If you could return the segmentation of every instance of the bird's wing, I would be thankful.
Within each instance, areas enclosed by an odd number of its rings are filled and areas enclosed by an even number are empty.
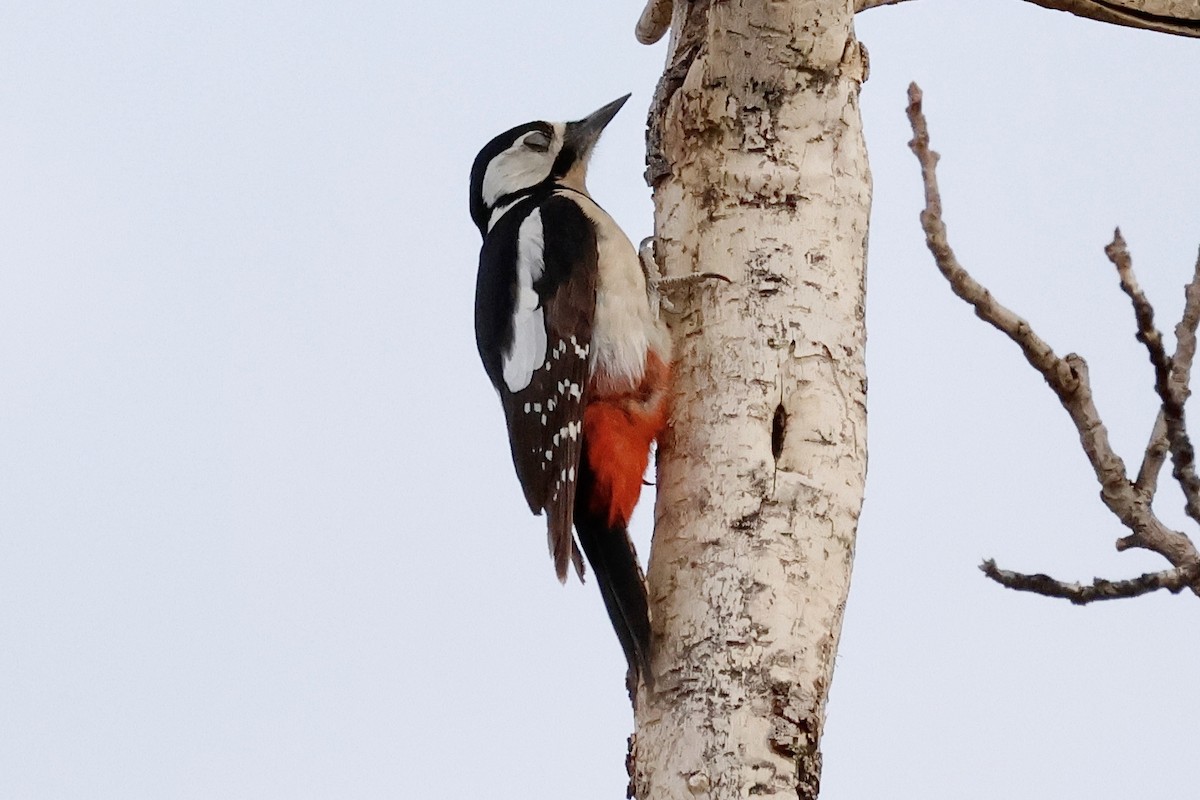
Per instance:
[[[582,440],[583,409],[587,399],[592,327],[596,297],[597,255],[595,230],[577,204],[567,197],[551,196],[521,220],[517,240],[516,295],[511,314],[511,344],[500,355],[498,388],[505,411],[514,464],[529,505],[535,513],[547,512],[549,544],[559,579],[564,581],[572,560],[582,577],[582,560],[572,541],[572,521]]]

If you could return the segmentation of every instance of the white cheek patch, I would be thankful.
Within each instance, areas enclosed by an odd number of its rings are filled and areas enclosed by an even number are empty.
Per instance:
[[[546,361],[547,341],[543,310],[533,284],[541,278],[544,270],[543,253],[544,249],[543,228],[540,211],[535,210],[521,224],[518,235],[517,293],[513,319],[513,339],[510,349],[503,354],[502,371],[507,388],[514,393],[528,386],[535,371]]]
[[[519,140],[514,146],[496,156],[489,164],[484,177],[482,191],[484,201],[489,208],[501,197],[516,191],[534,186],[549,177],[555,158],[554,152],[536,152],[525,147]]]
[[[565,123],[554,123],[552,127],[552,136],[548,150],[540,152],[524,146],[524,135],[507,149],[492,159],[485,172],[482,187],[482,198],[488,208],[493,208],[497,200],[506,195],[535,186],[548,178],[563,144]]]

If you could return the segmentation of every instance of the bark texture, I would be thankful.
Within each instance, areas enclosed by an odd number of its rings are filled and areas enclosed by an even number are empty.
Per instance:
[[[671,430],[660,451],[656,529],[648,575],[655,636],[656,695],[639,694],[630,756],[631,792],[641,800],[818,796],[821,761],[819,745],[850,575],[866,468],[864,274],[871,183],[857,103],[866,70],[865,53],[853,35],[853,0],[733,1],[677,0],[672,11],[672,48],[651,116],[647,175],[655,189],[657,253],[668,277],[714,271],[733,280],[701,284],[675,300],[676,402]]]

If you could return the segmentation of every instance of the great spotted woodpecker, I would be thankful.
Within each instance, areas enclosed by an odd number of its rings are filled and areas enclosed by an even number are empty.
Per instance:
[[[547,513],[549,546],[559,580],[565,582],[571,563],[582,580],[584,571],[580,548],[594,570],[603,600],[627,659],[631,692],[640,676],[650,683],[650,627],[645,583],[627,527],[640,494],[652,444],[663,432],[669,414],[670,342],[668,331],[657,315],[638,253],[614,220],[591,199],[585,185],[587,162],[601,132],[628,99],[628,94],[580,120],[566,123],[530,122],[498,135],[481,150],[471,171],[470,212],[483,237],[476,291],[476,339],[483,366],[499,395],[506,419],[513,461],[529,507],[536,514]]]

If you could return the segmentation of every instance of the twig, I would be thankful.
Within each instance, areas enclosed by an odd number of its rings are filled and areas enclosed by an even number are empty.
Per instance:
[[[1193,278],[1185,288],[1185,306],[1182,318],[1175,328],[1177,342],[1176,351],[1172,359],[1172,383],[1179,387],[1185,399],[1189,396],[1190,371],[1196,350],[1196,337],[1197,325],[1200,321],[1200,256],[1198,256]],[[1165,420],[1160,408],[1135,485],[1139,492],[1148,498],[1153,497],[1157,489],[1157,480],[1169,449]]]
[[[1123,460],[1113,451],[1105,427],[1096,408],[1084,358],[1072,353],[1060,359],[1049,345],[1032,330],[1030,324],[996,301],[988,290],[972,278],[958,262],[948,241],[935,169],[939,156],[929,148],[929,137],[919,86],[910,83],[907,112],[914,135],[909,145],[921,164],[926,204],[920,216],[927,243],[937,265],[956,295],[972,305],[977,315],[1010,338],[1052,389],[1075,425],[1082,447],[1101,486],[1101,500],[1132,533],[1118,540],[1116,549],[1145,548],[1163,555],[1176,569],[1184,570],[1179,578],[1200,596],[1200,554],[1188,536],[1165,527],[1151,509],[1153,494],[1151,477],[1135,484],[1129,481]],[[1195,480],[1194,459],[1183,428],[1182,401],[1168,410],[1165,397],[1186,397],[1186,384],[1196,347],[1195,329],[1200,310],[1200,278],[1194,278],[1188,289],[1188,304],[1177,332],[1179,361],[1172,366],[1162,349],[1161,336],[1153,330],[1152,313],[1129,268],[1122,271],[1122,285],[1134,300],[1139,320],[1139,337],[1150,344],[1153,359],[1166,364],[1165,373],[1156,363],[1156,372],[1166,375],[1155,383],[1164,385],[1163,419],[1169,448],[1180,451],[1176,471],[1181,480]],[[1153,466],[1157,436],[1153,435],[1142,465],[1141,475],[1148,475]],[[1040,584],[1070,586],[1044,576],[1023,576]],[[1200,480],[1195,485],[1200,497]],[[1003,573],[1019,577],[1019,573]]]
[[[987,559],[979,566],[987,577],[1007,588],[1051,597],[1067,599],[1074,604],[1081,605],[1103,600],[1131,598],[1162,589],[1176,594],[1188,587],[1200,573],[1199,565],[1170,569],[1141,575],[1132,579],[1113,581],[1096,577],[1091,584],[1069,583],[1058,580],[1044,574],[1025,574],[999,568],[992,559]]]
[[[1138,283],[1132,267],[1132,259],[1118,227],[1111,243],[1104,248],[1106,254],[1117,270],[1121,287],[1132,303],[1137,325],[1136,339],[1146,347],[1155,375],[1155,390],[1159,396],[1168,446],[1172,456],[1173,474],[1185,492],[1185,511],[1195,520],[1200,521],[1200,482],[1195,473],[1195,454],[1184,424],[1183,399],[1171,381],[1172,365],[1163,346],[1162,335],[1155,326],[1153,308]]]

